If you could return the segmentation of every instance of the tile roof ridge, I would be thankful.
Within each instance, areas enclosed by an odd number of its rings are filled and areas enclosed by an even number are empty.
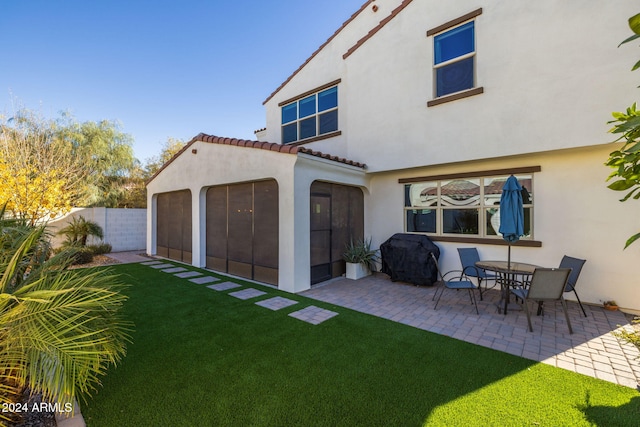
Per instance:
[[[265,150],[288,154],[295,154],[302,153],[361,168],[366,170],[366,164],[360,163],[336,156],[327,154],[304,147],[300,146],[291,145],[268,142],[216,136],[203,133],[199,133],[159,169],[146,183],[148,184],[162,171],[180,155],[187,150],[196,142],[202,142],[223,145],[230,145],[240,147],[245,147]]]
[[[294,147],[277,143],[262,141],[241,139],[237,138],[222,137],[213,135],[209,135],[204,133],[200,133],[190,141],[188,145],[196,141],[226,145],[263,149],[271,151],[275,151],[295,154],[297,151],[297,147]]]
[[[350,18],[345,21],[320,47],[313,52],[309,58],[301,65],[277,88],[263,101],[263,105],[267,103],[270,100],[296,75],[327,45],[352,21],[364,10],[366,9],[368,5],[374,2],[376,0],[367,0],[356,12],[352,14]]]

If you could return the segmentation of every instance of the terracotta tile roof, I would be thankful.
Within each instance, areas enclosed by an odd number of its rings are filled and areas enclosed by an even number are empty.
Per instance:
[[[343,55],[343,59],[345,59],[358,49],[362,45],[397,15],[407,6],[411,3],[412,0],[404,0],[400,5],[391,12],[391,14],[384,19],[375,27],[371,30],[361,39],[353,46]]]
[[[305,154],[360,168],[366,169],[366,164],[349,160],[348,159],[312,150],[302,146],[286,145],[274,143],[233,138],[221,137],[200,133],[190,141],[155,173],[147,182],[147,184],[150,182],[176,158],[191,147],[195,142],[199,141],[209,143],[225,145],[229,145],[252,148],[291,154]]]
[[[361,7],[361,8],[352,15],[348,20],[343,23],[339,29],[335,31],[333,35],[328,38],[308,59],[285,80],[282,84],[263,101],[263,105],[267,103],[274,96],[308,63],[329,43],[358,15],[371,3],[376,0],[367,0]]]

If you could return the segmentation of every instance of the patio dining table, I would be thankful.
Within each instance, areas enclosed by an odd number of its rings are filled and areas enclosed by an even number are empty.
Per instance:
[[[501,299],[497,308],[506,315],[507,313],[510,297],[510,288],[518,284],[526,282],[526,278],[532,274],[540,266],[527,263],[511,261],[512,262],[497,260],[490,260],[486,261],[479,261],[475,263],[477,268],[497,273],[497,279],[501,286]],[[520,280],[517,279],[522,276]]]

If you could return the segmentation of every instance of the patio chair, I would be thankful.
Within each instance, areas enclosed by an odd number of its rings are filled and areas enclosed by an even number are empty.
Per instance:
[[[582,268],[586,260],[571,257],[565,255],[562,259],[559,268],[571,268],[571,273],[564,291],[565,293],[573,291],[581,309],[585,317],[587,317],[585,310],[581,302],[575,289],[578,278],[580,274]]]
[[[484,270],[476,267],[476,262],[481,261],[476,247],[471,248],[457,248],[463,270],[467,276],[476,278],[478,282],[478,287],[481,301],[483,300],[482,287],[482,281],[485,281],[485,291],[492,288],[496,286],[497,280],[497,275],[490,273],[488,273]],[[488,280],[494,280],[494,285],[490,288],[486,285]]]
[[[434,311],[436,309],[442,295],[446,289],[463,290],[468,290],[471,302],[473,303],[477,314],[479,314],[477,303],[473,290],[478,289],[477,287],[462,270],[455,270],[442,274],[438,264],[438,261],[433,253],[431,251],[430,255],[434,261],[439,279],[438,283],[442,283],[443,285],[434,307]],[[450,279],[446,279],[446,276],[458,273],[459,277]],[[433,301],[438,294],[438,287],[432,298]]]
[[[567,310],[566,302],[563,297],[564,290],[567,284],[571,269],[567,268],[537,268],[534,272],[531,280],[527,288],[523,287],[517,287],[510,290],[520,300],[526,315],[530,332],[533,332],[528,304],[529,300],[537,302],[540,308],[543,302],[554,301],[560,301],[569,330],[570,334],[573,333]]]

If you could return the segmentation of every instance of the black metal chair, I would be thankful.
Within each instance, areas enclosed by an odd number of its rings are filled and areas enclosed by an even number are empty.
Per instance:
[[[479,289],[462,270],[455,270],[442,274],[438,264],[438,261],[433,253],[429,253],[435,263],[438,275],[440,279],[438,283],[442,282],[443,285],[434,307],[434,311],[436,309],[442,295],[446,289],[463,290],[468,290],[471,301],[474,305],[477,314],[479,314],[477,303],[473,290]],[[445,277],[454,273],[459,273],[459,277],[451,279],[445,279]],[[433,301],[438,294],[438,287],[432,298]]]
[[[528,301],[532,301],[537,302],[540,308],[543,302],[560,301],[570,333],[573,333],[567,310],[566,302],[563,297],[563,294],[568,281],[572,269],[564,268],[537,268],[534,272],[531,280],[527,288],[523,287],[511,288],[511,292],[520,300],[527,317],[529,331],[533,332],[530,314],[528,306]]]
[[[457,248],[464,273],[470,277],[475,277],[478,281],[478,287],[481,301],[483,300],[482,287],[482,282],[485,281],[485,291],[490,289],[487,285],[487,281],[492,280],[495,282],[491,288],[496,287],[497,281],[497,274],[488,273],[484,270],[476,267],[476,262],[480,260],[479,254],[476,247],[470,248]]]
[[[585,317],[588,317],[575,289],[579,275],[586,260],[576,258],[565,255],[562,259],[559,268],[570,268],[571,270],[567,284],[564,291],[565,293],[573,291],[581,309]]]

